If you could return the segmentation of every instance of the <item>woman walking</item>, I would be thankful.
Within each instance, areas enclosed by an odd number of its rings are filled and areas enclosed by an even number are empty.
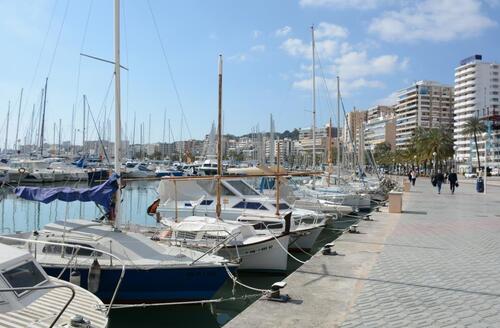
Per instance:
[[[458,177],[454,170],[452,169],[448,176],[448,180],[450,184],[450,189],[452,194],[454,194],[455,189],[458,185]]]
[[[411,181],[413,186],[415,186],[415,184],[417,176],[417,172],[414,170],[412,170],[411,173]]]

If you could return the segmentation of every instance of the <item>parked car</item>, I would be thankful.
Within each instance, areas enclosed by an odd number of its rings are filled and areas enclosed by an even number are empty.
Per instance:
[[[465,173],[464,176],[466,178],[477,178],[477,174],[474,172],[468,172],[470,173]]]

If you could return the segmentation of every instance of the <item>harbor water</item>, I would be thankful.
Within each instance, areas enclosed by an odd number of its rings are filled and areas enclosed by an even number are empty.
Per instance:
[[[167,325],[171,327],[221,327],[231,319],[260,297],[259,293],[234,284],[229,278],[213,299],[221,299],[221,302],[199,305],[179,305],[136,307],[126,307],[112,310],[109,327],[146,327],[156,325]],[[82,218],[90,220],[98,218],[104,214],[92,203],[84,203],[80,202],[66,203],[57,201],[47,204],[27,201],[16,197],[11,187],[1,189],[0,216],[0,230],[2,234],[37,230],[42,228],[45,224],[59,220]],[[122,216],[124,224],[135,224],[145,226],[156,226],[155,219],[146,214],[146,207],[158,197],[157,191],[158,181],[129,181],[123,191]],[[286,276],[298,268],[301,264],[289,256],[287,273],[256,273],[242,272],[238,273],[238,279],[253,287],[268,289],[275,282],[283,280]],[[331,229],[325,229],[319,237],[311,253],[315,252],[326,243],[338,237],[338,231]],[[294,253],[293,255],[303,261],[308,259],[311,255],[304,253]],[[86,183],[66,183],[59,186],[86,187]]]

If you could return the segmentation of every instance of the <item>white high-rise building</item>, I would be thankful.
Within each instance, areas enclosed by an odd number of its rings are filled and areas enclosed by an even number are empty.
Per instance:
[[[483,120],[486,124],[490,124],[490,145],[488,148],[488,157],[487,162],[489,167],[500,167],[500,104],[499,100],[500,96],[500,64],[491,62],[482,62],[482,55],[474,55],[461,61],[459,66],[455,70],[455,85],[454,114],[455,118],[454,127],[454,134],[456,153],[456,160],[461,171],[469,170],[471,166],[477,166],[477,158],[472,137],[462,134],[463,128],[469,118],[476,116]],[[478,139],[479,154],[482,167],[485,162],[485,137],[481,135]]]
[[[435,81],[417,81],[413,85],[398,92],[398,101],[395,106],[396,122],[396,147],[405,149],[408,146],[417,128],[437,128],[449,130],[453,130],[453,87],[436,82]]]

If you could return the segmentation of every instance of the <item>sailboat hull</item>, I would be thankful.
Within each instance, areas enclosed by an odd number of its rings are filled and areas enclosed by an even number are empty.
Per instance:
[[[233,259],[240,258],[241,262],[238,270],[261,271],[286,271],[287,268],[288,256],[285,250],[287,249],[289,241],[289,235],[282,235],[275,238],[268,239],[262,242],[235,247],[236,246],[227,246],[220,250],[217,254],[226,258]]]
[[[301,250],[307,251],[312,249],[314,244],[322,230],[324,229],[324,226],[317,226],[315,227],[306,229],[302,229],[294,231],[295,236],[291,236],[289,245],[289,249],[293,251],[303,251]]]
[[[210,299],[224,283],[228,277],[226,270],[224,266],[213,267],[186,266],[177,268],[126,268],[125,274],[115,300],[118,303],[135,303],[140,302],[151,303]],[[99,287],[95,294],[105,303],[110,302],[121,272],[121,268],[107,268],[103,265],[100,276]],[[75,269],[81,274],[81,287],[87,289],[89,267]],[[49,266],[41,264],[49,275],[57,277],[63,268],[62,266]],[[66,270],[61,279],[69,280],[69,270]],[[229,265],[228,270],[235,272],[237,266]]]

